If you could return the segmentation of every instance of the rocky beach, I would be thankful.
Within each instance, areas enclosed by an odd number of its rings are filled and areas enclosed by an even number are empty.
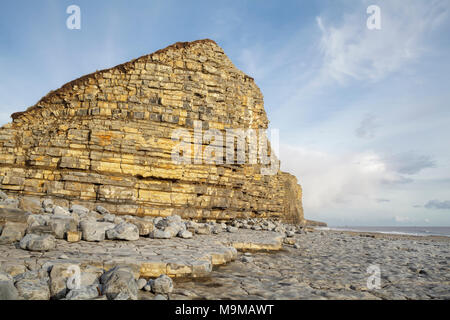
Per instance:
[[[16,208],[1,208],[14,202],[10,197],[0,202],[1,233],[0,240],[0,299],[46,300],[51,299],[78,300],[93,300],[202,299],[276,300],[321,299],[450,299],[449,237],[418,237],[368,233],[327,231],[265,219],[253,219],[235,220],[228,223],[186,221],[178,216],[143,218],[128,216],[116,216],[100,206],[94,211],[78,205],[67,208],[55,206],[48,200],[41,203],[43,214],[31,214]],[[380,282],[378,288],[368,287],[368,267],[379,267]]]
[[[294,238],[296,245],[285,245],[282,250],[272,253],[240,253],[236,261],[225,266],[218,267],[211,273],[211,277],[202,281],[180,281],[174,290],[173,299],[298,299],[337,300],[368,299],[373,300],[450,299],[450,237],[419,237],[349,232],[313,231],[296,234]],[[381,285],[379,289],[367,289],[367,280],[371,274],[366,271],[371,264],[380,266]]]

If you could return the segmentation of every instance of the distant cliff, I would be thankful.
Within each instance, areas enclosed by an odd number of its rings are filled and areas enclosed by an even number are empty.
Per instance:
[[[305,225],[311,227],[327,227],[327,223],[323,222],[316,221],[310,220],[306,220],[305,218]]]

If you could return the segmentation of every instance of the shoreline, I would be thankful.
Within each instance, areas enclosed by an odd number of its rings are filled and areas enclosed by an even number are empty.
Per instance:
[[[384,239],[391,240],[412,240],[417,241],[421,240],[426,241],[439,241],[450,242],[450,236],[430,235],[418,235],[400,234],[388,233],[369,231],[363,231],[341,230],[336,230],[331,228],[326,230],[317,228],[313,228],[314,232],[324,232],[343,233],[355,236]]]

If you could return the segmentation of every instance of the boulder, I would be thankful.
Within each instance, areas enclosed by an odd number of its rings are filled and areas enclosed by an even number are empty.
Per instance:
[[[13,281],[14,279],[14,277],[7,273],[3,271],[0,271],[0,281]]]
[[[158,217],[153,220],[155,228],[157,228],[163,230],[169,225],[169,221],[166,218]]]
[[[123,222],[108,231],[106,231],[107,238],[113,240],[123,240],[134,241],[139,239],[139,230],[134,224]]]
[[[24,235],[26,231],[27,227],[27,223],[13,222],[6,222],[3,228],[0,238],[0,244],[6,244],[13,243],[20,240]]]
[[[137,286],[138,290],[140,290],[145,289],[143,288],[147,285],[148,281],[146,279],[142,278],[140,278],[137,282]]]
[[[80,205],[75,204],[70,207],[70,211],[79,215],[86,214],[90,212],[90,210],[89,209],[85,207]]]
[[[64,208],[60,206],[54,206],[52,210],[52,212],[54,215],[61,216],[69,216],[71,215],[70,211],[65,208]]]
[[[42,202],[42,206],[45,212],[50,213],[53,211],[54,205],[53,201],[50,199],[44,199]]]
[[[13,277],[24,273],[27,272],[27,268],[25,265],[24,261],[19,261],[15,260],[17,261],[8,261],[1,263],[0,264],[0,270],[8,274]]]
[[[182,219],[181,216],[177,215],[171,215],[173,216],[169,216],[165,218],[169,223],[182,223]]]
[[[42,279],[23,279],[16,282],[16,287],[20,296],[27,300],[50,300],[50,291],[48,281],[49,280],[44,278]]]
[[[154,228],[154,224],[151,220],[147,220],[143,218],[135,217],[131,217],[125,219],[126,222],[134,224],[138,229],[139,231],[139,235],[142,236],[146,236],[150,234],[150,232],[152,232]]]
[[[179,231],[177,235],[178,237],[186,239],[192,238],[193,236],[192,232],[185,230],[183,231]]]
[[[151,290],[151,286],[150,283],[147,283],[144,287],[143,289],[148,292],[152,291]]]
[[[8,198],[10,199],[1,200],[0,203],[0,208],[13,209],[18,209],[19,205],[19,201],[16,199],[12,199]]]
[[[105,208],[101,206],[97,206],[96,209],[96,211],[103,215],[106,215],[111,213]]]
[[[130,295],[126,292],[121,292],[112,300],[130,300]]]
[[[46,215],[30,214],[27,220],[28,228],[28,229],[32,227],[39,226],[46,226],[48,221],[50,221],[50,216],[48,215]]]
[[[35,226],[29,226],[26,232],[27,234],[44,235],[49,235],[56,236],[56,235],[53,229],[50,225],[39,225]]]
[[[0,200],[4,200],[8,199],[8,195],[2,191],[0,189]]]
[[[152,292],[156,294],[167,294],[172,292],[173,290],[173,282],[171,278],[166,275],[162,275],[157,278],[151,281],[151,284]]]
[[[78,223],[75,219],[71,217],[61,216],[54,215],[47,223],[47,225],[51,226],[52,229],[57,239],[64,239],[66,235],[67,232],[73,232],[77,231],[78,227]]]
[[[159,229],[155,229],[148,235],[152,238],[157,239],[169,239],[175,236],[173,234],[171,231],[166,231]]]
[[[46,251],[54,249],[56,245],[55,237],[51,235],[42,235],[26,234],[28,235],[24,236],[20,242],[20,247],[25,250],[34,251]]]
[[[200,226],[200,224],[193,221],[187,221],[185,224],[187,230],[193,233],[196,233],[197,230]]]
[[[82,232],[82,236],[83,240],[88,241],[101,241],[105,240],[105,232],[108,230],[115,228],[115,224],[106,222],[97,222],[90,220],[84,220],[80,223],[80,227]]]
[[[73,289],[68,292],[66,296],[67,301],[68,300],[90,300],[98,297],[100,292],[99,285],[93,285],[88,286],[79,288],[80,289]]]
[[[49,277],[48,272],[45,268],[41,268],[36,270],[30,271],[29,270],[23,273],[14,276],[14,282],[18,282],[24,280],[31,280],[42,279],[48,282],[49,281]]]
[[[286,231],[285,235],[287,235],[285,236],[291,238],[295,236],[295,232],[291,231]]]
[[[105,216],[104,214],[102,221],[107,222],[114,223],[116,219],[116,216],[112,214],[106,214]]]
[[[295,238],[284,238],[283,241],[284,244],[291,245],[295,245],[296,241],[295,242]]]
[[[82,232],[76,231],[72,232],[68,231],[66,235],[66,238],[68,242],[79,242],[81,240],[82,236]]]
[[[0,207],[0,225],[3,225],[2,226],[7,222],[12,222],[27,223],[30,213],[24,211],[19,209],[9,208]]]
[[[34,198],[24,197],[19,200],[19,208],[25,211],[30,212],[34,214],[39,214],[44,212],[40,199]]]
[[[56,263],[51,267],[50,278],[50,294],[53,299],[60,299],[64,298],[69,290],[67,286],[67,281],[75,275],[74,273],[79,266],[66,262]]]
[[[211,226],[210,226],[206,224],[199,224],[197,228],[195,230],[196,233],[200,235],[210,235],[212,230],[211,231]]]
[[[19,294],[15,286],[14,285],[13,281],[9,280],[0,280],[0,301],[3,300],[18,300],[19,298]]]
[[[101,280],[102,285],[103,283],[102,293],[108,297],[108,299],[112,300],[116,298],[120,293],[122,297],[125,293],[131,300],[137,300],[138,290],[137,284],[132,271],[127,268],[119,267],[115,267],[102,275]]]
[[[171,224],[163,230],[166,232],[170,234],[172,236],[170,237],[175,237],[178,233],[179,232],[184,230],[177,225]]]

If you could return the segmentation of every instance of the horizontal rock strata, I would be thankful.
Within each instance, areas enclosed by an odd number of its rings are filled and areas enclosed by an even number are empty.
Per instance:
[[[255,164],[177,164],[172,161],[171,154],[177,142],[170,138],[175,129],[186,129],[193,137],[195,123],[201,121],[202,130],[216,129],[225,136],[226,129],[267,129],[268,122],[263,105],[263,96],[252,78],[237,69],[213,40],[202,40],[186,43],[179,43],[113,68],[96,72],[77,79],[50,93],[26,111],[12,114],[13,122],[0,128],[0,189],[20,199],[20,207],[27,211],[36,205],[29,198],[52,199],[60,207],[70,207],[74,204],[81,204],[91,209],[100,204],[112,213],[145,216],[167,216],[178,214],[185,218],[220,220],[254,217],[272,217],[298,223],[303,221],[301,190],[294,176],[280,172],[274,175],[262,175],[261,170],[264,166],[259,162]],[[209,142],[203,141],[203,150]]]

